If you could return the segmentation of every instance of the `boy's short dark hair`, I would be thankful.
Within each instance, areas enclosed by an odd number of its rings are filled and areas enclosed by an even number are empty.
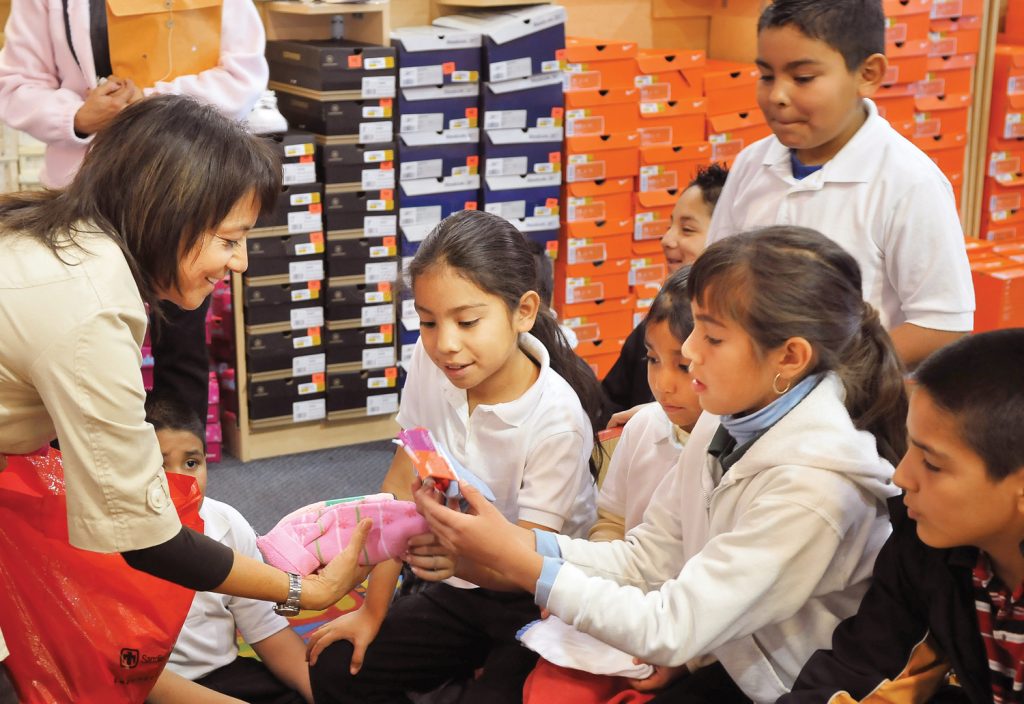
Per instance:
[[[963,441],[984,461],[989,478],[995,481],[1003,479],[1024,466],[1024,328],[1014,328],[967,336],[929,356],[917,369],[913,376],[920,388],[925,390],[937,406],[955,416]]]
[[[728,170],[720,164],[714,163],[705,167],[699,167],[695,178],[688,184],[687,188],[696,186],[701,190],[703,200],[713,211],[716,205],[728,175]]]
[[[885,17],[881,0],[776,0],[763,11],[758,23],[758,33],[770,28],[793,26],[809,38],[822,41],[842,55],[849,71],[856,71],[870,55],[885,53]]]
[[[145,406],[146,421],[153,425],[156,431],[165,430],[189,432],[199,439],[206,451],[206,436],[204,424],[196,415],[189,405],[178,396],[171,393],[151,393],[147,395]]]

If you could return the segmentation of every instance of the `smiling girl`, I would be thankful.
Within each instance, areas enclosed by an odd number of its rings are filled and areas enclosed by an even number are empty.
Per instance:
[[[906,401],[898,360],[874,310],[861,301],[859,267],[846,252],[817,232],[801,228],[773,227],[734,236],[709,247],[695,263],[688,283],[695,328],[681,348],[705,413],[698,420],[675,471],[658,488],[642,522],[621,541],[596,543],[525,531],[508,524],[472,491],[469,496],[479,516],[460,514],[440,506],[428,489],[417,492],[420,509],[443,544],[536,594],[536,602],[576,628],[655,665],[689,667],[652,702],[771,702],[789,690],[801,666],[816,649],[828,647],[835,624],[855,611],[867,587],[875,555],[890,531],[885,500],[894,494],[891,464],[903,450]]]

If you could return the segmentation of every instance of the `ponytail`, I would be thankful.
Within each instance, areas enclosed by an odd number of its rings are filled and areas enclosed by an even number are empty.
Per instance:
[[[862,306],[862,315],[858,333],[852,342],[840,355],[837,372],[843,382],[846,392],[845,405],[856,427],[870,432],[875,436],[879,454],[895,466],[906,452],[906,428],[904,420],[908,409],[908,401],[903,379],[903,367],[890,337],[882,326],[877,311],[865,301]]]
[[[895,465],[906,449],[905,423],[908,405],[901,364],[874,308],[863,301],[861,272],[855,259],[840,246],[815,230],[792,226],[773,226],[734,235],[710,245],[693,265],[688,283],[690,298],[714,312],[737,321],[761,350],[774,350],[791,338],[801,337],[812,345],[817,363],[807,373],[837,372],[843,383],[846,395],[845,406],[856,428],[873,433],[879,455]]]

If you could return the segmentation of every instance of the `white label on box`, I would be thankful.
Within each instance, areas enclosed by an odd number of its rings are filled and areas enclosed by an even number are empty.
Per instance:
[[[289,234],[297,234],[323,231],[322,216],[320,212],[314,212],[306,211],[291,212],[287,213],[288,229]]]
[[[508,110],[504,111],[488,111],[484,113],[484,129],[526,129],[528,114],[526,110]]]
[[[640,174],[640,192],[646,192],[654,190],[674,189],[678,188],[678,172],[670,172],[665,174],[660,174],[656,173],[650,174]]]
[[[365,264],[365,279],[366,283],[396,282],[398,277],[398,262],[379,262]]]
[[[559,219],[557,215],[549,216],[536,216],[512,221],[512,223],[520,232],[537,232],[557,230],[559,227]]]
[[[403,299],[401,303],[401,314],[403,318],[418,318],[418,312],[416,311],[414,299],[409,298],[407,299]]]
[[[304,163],[282,164],[282,185],[296,185],[316,182],[316,175],[315,164],[311,162],[309,163]]]
[[[323,307],[313,307],[307,308],[292,309],[290,312],[290,326],[292,330],[296,330],[307,329],[311,327],[321,327],[324,323],[324,311]]]
[[[381,98],[394,98],[396,95],[396,76],[381,76],[379,77],[363,77],[361,84],[361,97],[364,99]]]
[[[314,149],[313,144],[309,143],[302,143],[298,144],[293,144],[284,146],[284,153],[286,157],[294,158],[314,154]]]
[[[393,255],[394,248],[385,246],[371,246],[369,249],[369,254],[370,258],[377,258],[388,257]]]
[[[385,305],[367,306],[362,308],[361,313],[361,326],[366,327],[370,326],[394,324],[395,320],[394,306],[390,304]]]
[[[471,121],[469,117],[460,118],[452,119],[449,124],[449,129],[456,130],[463,130],[471,128]]]
[[[312,299],[312,291],[308,288],[302,288],[291,291],[291,302],[300,302],[310,300]]]
[[[292,206],[298,206],[309,205],[314,202],[314,193],[298,193],[290,196],[289,199],[289,204]]]
[[[324,262],[321,258],[307,261],[293,262],[289,263],[289,283],[300,283],[312,281],[324,280]]]
[[[486,212],[502,217],[509,220],[520,220],[526,217],[526,204],[525,200],[512,201],[497,203],[488,203],[485,207]]]
[[[386,344],[386,334],[379,332],[377,333],[367,333],[365,336],[365,344],[370,345],[381,345]]]
[[[315,382],[306,382],[304,383],[300,383],[297,388],[297,393],[300,395],[309,395],[322,391]]]
[[[403,162],[400,163],[400,178],[403,180],[408,180],[424,178],[441,178],[443,174],[443,159],[432,159],[430,160]]]
[[[314,338],[310,335],[294,337],[292,340],[293,349],[305,349],[314,346]]]
[[[363,66],[365,70],[381,70],[393,67],[394,63],[393,57],[383,56],[381,57],[372,57],[364,59]]]
[[[387,301],[387,296],[385,292],[381,291],[369,291],[364,294],[364,302],[376,304],[379,303],[383,303]]]
[[[359,128],[359,142],[364,144],[368,143],[389,142],[393,140],[393,122],[389,120],[380,122],[360,123]]]
[[[441,85],[444,81],[444,76],[441,64],[432,66],[407,67],[399,69],[399,86],[403,88],[409,87]]]
[[[550,162],[539,162],[534,165],[533,173],[548,175],[559,172],[555,170],[555,164]]]
[[[385,211],[393,209],[393,201],[391,201],[380,199],[368,199],[366,203],[366,209],[371,212],[380,211]]]
[[[452,74],[452,79],[453,83],[472,83],[477,82],[473,71],[466,71],[454,71]]]
[[[459,166],[453,167],[451,176],[455,177],[464,177],[472,175],[472,171],[468,165],[466,166]]]
[[[384,347],[373,349],[364,349],[362,352],[362,367],[364,370],[369,369],[377,369],[394,366],[396,360],[395,347]]]
[[[319,420],[326,417],[326,399],[315,399],[313,400],[293,402],[293,422],[303,422]]]
[[[401,116],[400,127],[400,133],[423,132],[440,132],[444,130],[444,113],[417,113],[415,114],[405,114]]]
[[[394,169],[366,169],[362,171],[361,186],[363,190],[370,190],[395,189],[395,173]]]
[[[367,379],[367,389],[380,389],[389,388],[391,385],[387,377],[371,377]]]
[[[364,152],[364,163],[378,163],[387,161],[391,161],[393,157],[389,150],[370,150]]]
[[[536,127],[540,129],[549,129],[556,128],[560,130],[556,121],[555,117],[541,117],[543,118],[538,118]]]
[[[362,109],[362,117],[368,119],[383,119],[387,117],[385,108],[382,106],[364,106]]]
[[[407,369],[411,363],[414,352],[416,347],[416,343],[410,343],[401,345],[401,363],[403,367]]]
[[[325,372],[326,364],[326,356],[323,352],[318,354],[306,355],[295,357],[292,361],[292,376],[299,377]]]
[[[485,176],[501,176],[512,175],[517,176],[526,175],[528,170],[528,157],[522,157],[491,158],[486,160],[485,171]]]
[[[551,73],[559,71],[561,66],[560,61],[556,60],[549,60],[542,62],[542,73]]]
[[[438,205],[436,206],[406,207],[399,210],[399,222],[404,227],[418,225],[425,225],[432,226],[440,222],[442,218],[442,206]]]
[[[398,412],[398,393],[391,393],[372,396],[367,397],[367,416],[378,415],[384,415]]]
[[[299,243],[294,246],[295,254],[298,256],[302,256],[317,253],[317,245],[311,242],[309,243]]]
[[[393,215],[387,216],[364,216],[364,231],[366,236],[371,237],[382,237],[393,236],[397,234],[397,216]]]
[[[532,61],[530,57],[523,57],[523,58],[491,63],[489,65],[489,77],[491,81],[501,81],[529,77],[532,72]]]

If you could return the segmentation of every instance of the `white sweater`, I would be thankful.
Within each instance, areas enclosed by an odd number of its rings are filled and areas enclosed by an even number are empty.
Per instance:
[[[873,435],[855,429],[843,405],[843,386],[835,374],[827,376],[806,398],[761,437],[715,486],[710,468],[718,461],[705,452],[720,420],[707,413],[697,423],[675,471],[658,488],[641,524],[629,532],[623,542],[595,543],[558,536],[558,543],[566,563],[559,571],[546,606],[566,622],[652,664],[678,665],[709,654],[717,658],[742,690],[756,702],[771,702],[788,691],[802,666],[815,650],[829,647],[835,625],[855,612],[867,587],[876,554],[890,532],[885,500],[899,492],[891,483],[892,466],[878,456]]]

